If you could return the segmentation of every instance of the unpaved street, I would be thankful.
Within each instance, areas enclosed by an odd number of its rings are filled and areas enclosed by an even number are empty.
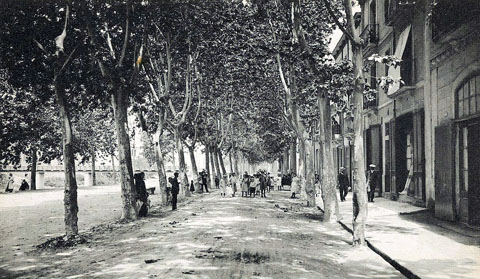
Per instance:
[[[89,242],[71,249],[30,253],[26,256],[16,257],[1,265],[6,275],[26,278],[231,278],[402,278],[402,275],[367,248],[354,248],[350,246],[351,236],[336,223],[327,225],[320,222],[321,216],[318,210],[305,208],[300,201],[288,199],[288,192],[275,192],[266,199],[232,198],[222,198],[216,193],[195,196],[186,202],[180,203],[178,211],[172,212],[164,208],[154,208],[152,215],[137,222],[125,224],[114,223],[97,227],[89,233]]]

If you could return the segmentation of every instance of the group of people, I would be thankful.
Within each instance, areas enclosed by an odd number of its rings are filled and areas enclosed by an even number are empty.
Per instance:
[[[10,173],[8,177],[7,176],[5,192],[8,193],[12,193],[14,189],[14,184],[15,182],[12,174]],[[30,188],[30,186],[27,181],[28,177],[28,173],[27,175],[26,173],[20,184],[19,191],[23,191],[31,189]]]
[[[370,164],[369,169],[366,174],[367,182],[367,192],[368,202],[374,202],[375,192],[376,187],[378,183],[378,173],[376,169],[376,164]],[[342,202],[345,201],[350,187],[350,181],[345,167],[341,167],[338,176],[338,184],[340,192],[340,198]]]
[[[247,171],[244,174],[241,183],[242,197],[256,197],[258,190],[262,198],[266,198],[266,194],[272,188],[273,178],[270,173],[264,170],[260,170],[256,173],[250,176]]]

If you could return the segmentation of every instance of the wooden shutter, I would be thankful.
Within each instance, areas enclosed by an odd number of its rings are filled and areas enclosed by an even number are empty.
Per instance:
[[[455,208],[455,154],[454,141],[455,137],[453,125],[451,122],[435,128],[435,217],[443,219],[453,221],[456,219]]]

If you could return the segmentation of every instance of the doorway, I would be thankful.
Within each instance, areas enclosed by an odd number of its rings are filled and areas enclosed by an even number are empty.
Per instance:
[[[459,136],[460,152],[460,209],[460,219],[468,222],[469,225],[480,226],[480,145],[480,120],[479,118],[461,124]]]

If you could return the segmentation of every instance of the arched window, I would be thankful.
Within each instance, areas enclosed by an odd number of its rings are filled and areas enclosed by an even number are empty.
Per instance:
[[[476,114],[480,114],[480,75],[477,74],[464,81],[461,86],[457,90],[455,96],[455,102],[456,106],[455,111],[456,118],[464,118]]]

